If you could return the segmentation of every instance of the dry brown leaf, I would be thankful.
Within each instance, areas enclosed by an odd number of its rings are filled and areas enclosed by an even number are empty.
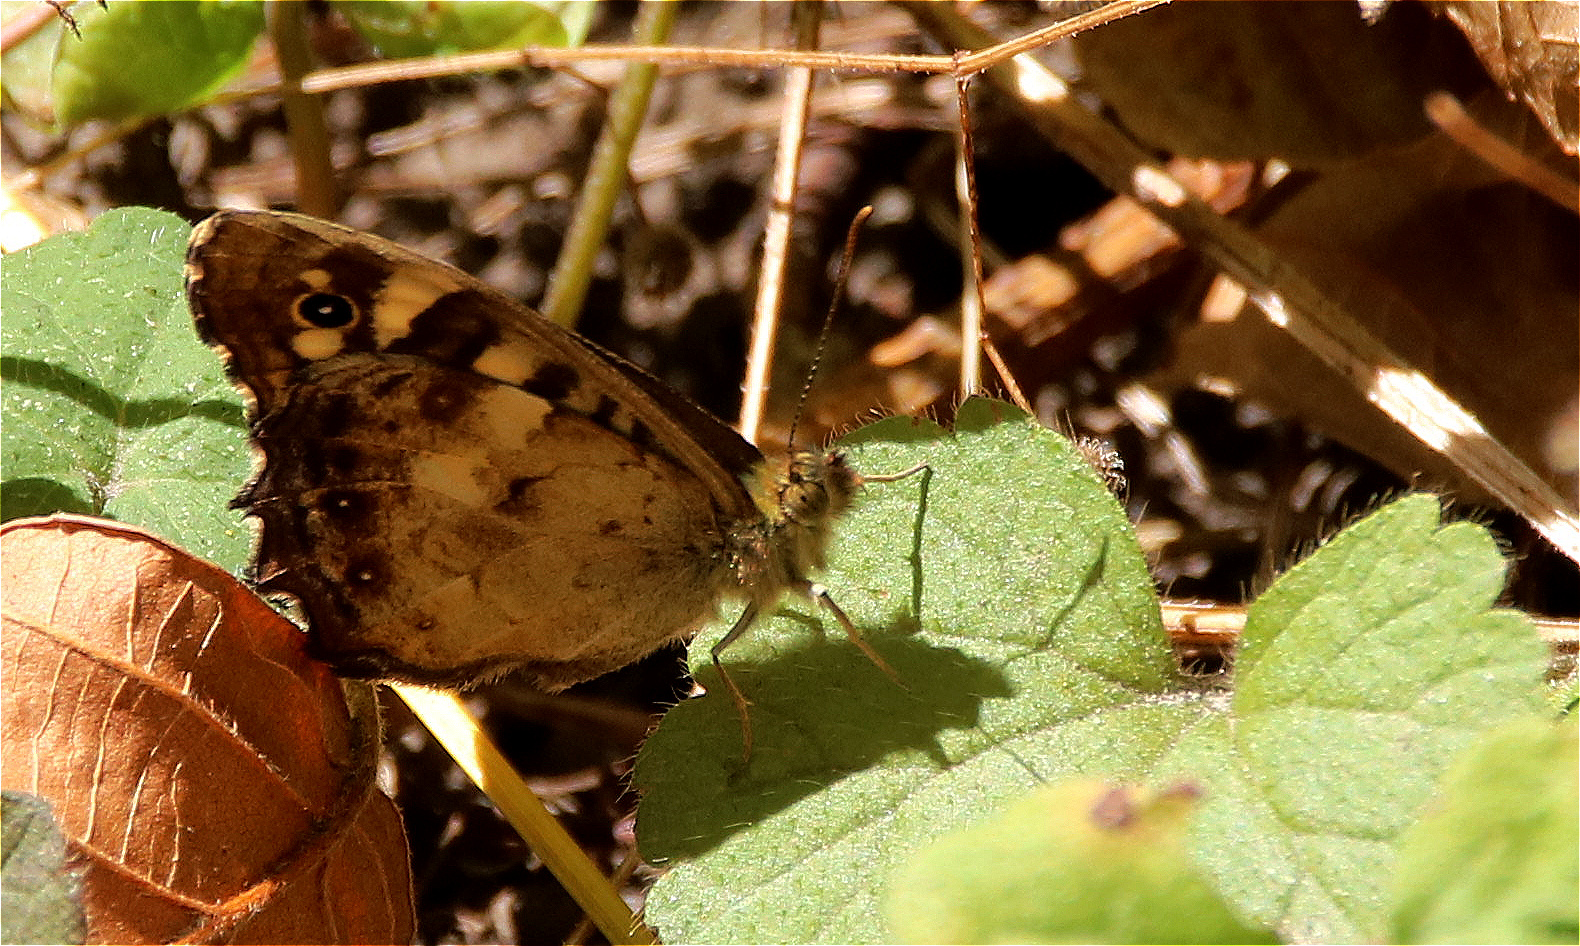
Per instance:
[[[1137,137],[1180,155],[1226,159],[1280,158],[1296,166],[1316,166],[1415,138],[1430,131],[1420,104],[1425,93],[1441,88],[1465,95],[1485,80],[1462,41],[1411,4],[1394,4],[1378,23],[1367,24],[1354,3],[1311,1],[1279,3],[1176,3],[1078,35],[1073,39],[1091,83]]]
[[[352,714],[338,680],[303,652],[301,634],[227,574],[138,529],[103,520],[58,516],[10,522],[0,532],[4,624],[3,782],[49,798],[69,841],[71,863],[82,872],[90,942],[167,942],[184,938],[240,942],[400,942],[414,935],[409,867],[400,819],[392,803],[371,786],[377,726],[372,715]]]
[[[1556,463],[1548,444],[1571,425],[1580,369],[1574,263],[1578,251],[1575,218],[1518,185],[1504,181],[1445,139],[1433,138],[1402,148],[1379,150],[1365,160],[1329,170],[1280,208],[1261,228],[1260,235],[1331,293],[1370,333],[1430,376],[1562,496],[1576,496],[1575,459]],[[1442,455],[1427,448],[1368,405],[1363,395],[1255,310],[1207,317],[1184,332],[1173,364],[1150,380],[1162,389],[1194,386],[1206,379],[1227,380],[1239,391],[1315,426],[1409,478],[1425,472],[1427,485],[1451,487],[1463,500],[1486,501],[1488,496]],[[1517,139],[1519,130],[1500,121],[1529,118],[1504,102],[1501,116],[1482,112],[1503,133]]]
[[[1060,249],[1076,260],[1062,260],[1053,255],[1033,254],[998,268],[983,286],[986,315],[1012,329],[1019,344],[1029,348],[1046,344],[1114,293],[1130,291],[1153,276],[1183,245],[1178,236],[1144,208],[1128,197],[1116,197],[1087,217],[1064,228],[1060,235]],[[1165,165],[1171,176],[1222,214],[1243,205],[1256,172],[1250,163],[1229,164],[1175,157]]]
[[[1580,127],[1580,50],[1576,34],[1580,31],[1580,4],[1572,0],[1544,0],[1540,2],[1461,2],[1442,3],[1444,14],[1465,34],[1484,66],[1509,95],[1525,103],[1538,116],[1550,135],[1570,155],[1576,155]]]

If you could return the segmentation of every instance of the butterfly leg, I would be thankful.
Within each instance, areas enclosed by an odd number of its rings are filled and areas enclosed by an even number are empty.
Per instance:
[[[808,581],[804,587],[804,592],[828,610],[845,631],[849,639],[866,657],[895,683],[903,688],[908,688],[896,670],[881,657],[864,638],[849,617],[833,600],[827,588],[818,583]]]
[[[757,605],[749,604],[744,612],[727,634],[711,648],[711,658],[716,670],[732,697],[741,723],[743,743],[743,763],[749,763],[752,751],[753,741],[748,709],[750,704],[723,666],[720,657],[724,649],[743,635],[753,624],[759,613]]]
[[[861,476],[864,483],[885,483],[898,481],[918,473],[931,470],[930,464],[924,461],[897,473],[865,475]]]
[[[750,603],[730,631],[711,648],[710,655],[716,670],[734,702],[741,724],[743,744],[743,762],[749,763],[753,746],[753,738],[749,715],[750,703],[722,665],[721,654],[730,645],[746,633],[759,615],[759,608]],[[898,673],[865,639],[845,612],[835,603],[826,586],[806,580],[801,589],[808,597],[816,600],[831,613],[844,630],[851,642],[898,686],[909,689]]]

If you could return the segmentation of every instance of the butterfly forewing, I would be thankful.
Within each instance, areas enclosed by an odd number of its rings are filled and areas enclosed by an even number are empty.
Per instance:
[[[188,294],[199,334],[225,353],[232,378],[249,390],[262,416],[305,364],[352,352],[407,354],[518,386],[560,407],[593,417],[616,432],[682,460],[722,499],[739,498],[738,477],[763,460],[760,453],[733,431],[651,377],[604,350],[544,320],[522,304],[465,273],[377,237],[304,216],[270,212],[227,211],[208,218],[194,233],[188,260]],[[317,299],[344,300],[349,309],[327,313],[341,324],[322,325]]]

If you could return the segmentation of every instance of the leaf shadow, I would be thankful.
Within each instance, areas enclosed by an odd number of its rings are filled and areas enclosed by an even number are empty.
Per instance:
[[[0,521],[8,522],[19,518],[48,515],[61,512],[83,515],[97,515],[102,513],[102,504],[97,507],[68,486],[48,477],[18,477],[0,481]]]
[[[124,398],[66,368],[41,360],[4,355],[0,360],[0,379],[56,393],[123,428],[138,429],[156,426],[188,416],[203,418],[245,430],[246,424],[241,406],[231,401],[216,399],[197,401],[171,397],[140,400]]]

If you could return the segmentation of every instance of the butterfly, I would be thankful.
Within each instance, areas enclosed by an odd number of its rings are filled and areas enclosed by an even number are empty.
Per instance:
[[[454,268],[375,236],[301,215],[266,211],[221,211],[197,226],[189,242],[185,288],[197,331],[221,356],[244,397],[258,470],[233,503],[262,522],[251,575],[261,592],[294,598],[307,621],[310,652],[348,676],[463,687],[516,671],[550,692],[629,664],[671,641],[686,640],[729,600],[745,604],[739,620],[713,651],[714,662],[740,709],[747,747],[746,700],[719,663],[719,653],[788,591],[822,600],[868,657],[895,676],[810,575],[823,566],[831,529],[865,481],[840,453],[799,451],[777,469],[736,432],[644,371]]]

